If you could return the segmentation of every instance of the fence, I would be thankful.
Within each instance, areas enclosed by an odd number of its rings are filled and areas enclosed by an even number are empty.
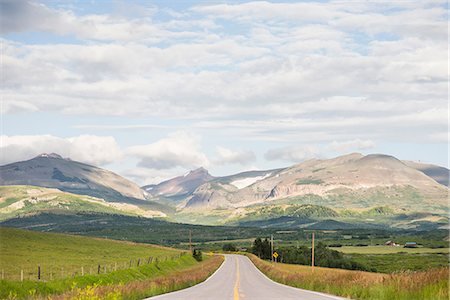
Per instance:
[[[187,254],[185,251],[177,255],[158,257],[154,257],[150,256],[145,258],[141,258],[104,263],[98,263],[94,265],[86,265],[76,266],[72,265],[60,266],[56,266],[49,264],[40,264],[33,267],[16,267],[5,270],[3,267],[1,270],[1,280],[20,281],[28,280],[37,281],[48,281],[69,278],[77,276],[95,275],[104,274],[127,269],[140,267],[145,265],[154,264],[158,265],[159,263],[178,259]]]

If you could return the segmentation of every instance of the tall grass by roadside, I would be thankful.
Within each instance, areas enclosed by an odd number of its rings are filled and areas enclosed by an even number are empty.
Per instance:
[[[274,264],[260,259],[254,255],[248,254],[249,257],[256,266],[260,270],[273,280],[290,286],[332,294],[355,299],[418,300],[449,300],[449,268],[432,269],[427,271],[413,272],[405,272],[389,274],[385,274],[316,267],[313,273],[310,266],[284,264],[278,263]]]
[[[0,299],[6,299],[84,299],[94,300],[99,299],[140,299],[192,286],[206,279],[219,267],[223,260],[223,256],[212,256],[199,263],[190,255],[184,255],[178,259],[159,262],[129,269],[116,271],[106,274],[82,276],[59,280],[44,282],[26,281],[22,282],[12,281],[0,281]]]

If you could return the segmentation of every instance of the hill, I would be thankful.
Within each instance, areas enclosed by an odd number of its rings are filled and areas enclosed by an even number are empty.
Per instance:
[[[57,189],[53,189],[31,186],[0,186],[0,220],[10,219],[18,216],[22,216],[44,212],[59,212],[74,213],[81,212],[102,213],[132,215],[136,215],[146,217],[164,217],[167,215],[160,210],[164,208],[160,205],[147,202],[145,208],[130,203],[108,202],[102,199],[89,196],[72,194],[67,192],[63,192]]]
[[[20,269],[24,269],[24,275],[27,279],[31,274],[36,273],[37,266],[40,265],[43,274],[47,277],[51,268],[56,274],[52,277],[59,277],[61,274],[60,270],[64,267],[64,272],[68,275],[74,273],[79,273],[83,265],[87,274],[89,269],[95,269],[99,263],[102,267],[107,264],[110,266],[115,263],[119,265],[128,264],[131,259],[137,262],[138,258],[147,258],[151,256],[155,258],[168,257],[172,255],[178,255],[180,251],[159,246],[148,245],[94,238],[52,233],[43,233],[11,228],[0,227],[0,252],[1,254],[0,267],[4,271],[9,279],[20,279]]]
[[[87,195],[105,199],[106,201],[119,202],[132,202],[136,199],[141,200],[145,200],[143,192],[136,184],[110,171],[93,166],[63,158],[57,154],[54,153],[50,154],[42,154],[30,160],[12,163],[4,166],[0,166],[0,185],[29,185],[52,188],[56,188],[68,192],[83,195]]]
[[[213,273],[219,266],[223,260],[220,256],[210,257],[204,257],[203,262],[198,262],[195,258],[184,251],[159,246],[139,244],[127,242],[50,233],[43,233],[0,227],[0,268],[2,272],[2,280],[0,280],[0,299],[141,299],[187,287],[203,281]]]

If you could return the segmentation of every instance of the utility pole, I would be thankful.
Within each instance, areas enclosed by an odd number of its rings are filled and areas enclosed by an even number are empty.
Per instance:
[[[189,230],[189,249],[191,253],[192,251],[192,230]]]
[[[273,247],[274,249],[273,244],[273,233],[271,236],[271,259],[272,263],[274,260],[273,253],[274,255]]]
[[[311,264],[312,268],[312,272],[314,272],[314,263],[315,265],[314,260],[314,241],[315,239],[314,232],[312,232],[312,266]]]

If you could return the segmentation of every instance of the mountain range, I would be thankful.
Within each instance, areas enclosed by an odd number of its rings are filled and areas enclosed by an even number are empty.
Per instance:
[[[432,225],[436,227],[448,226],[449,170],[440,166],[400,160],[392,156],[379,154],[365,155],[355,153],[330,159],[312,159],[286,168],[258,171],[250,171],[222,177],[213,177],[204,167],[154,185],[147,185],[140,188],[132,182],[112,172],[82,163],[63,158],[56,154],[43,154],[30,160],[0,166],[0,185],[6,186],[0,190],[0,218],[8,218],[35,211],[66,210],[104,211],[110,213],[133,214],[148,217],[161,217],[171,221],[199,224],[294,227],[323,226],[327,227],[366,226],[390,226],[402,228],[416,228]],[[55,197],[55,189],[65,192]],[[34,195],[37,189],[32,186],[40,187],[38,196]]]

